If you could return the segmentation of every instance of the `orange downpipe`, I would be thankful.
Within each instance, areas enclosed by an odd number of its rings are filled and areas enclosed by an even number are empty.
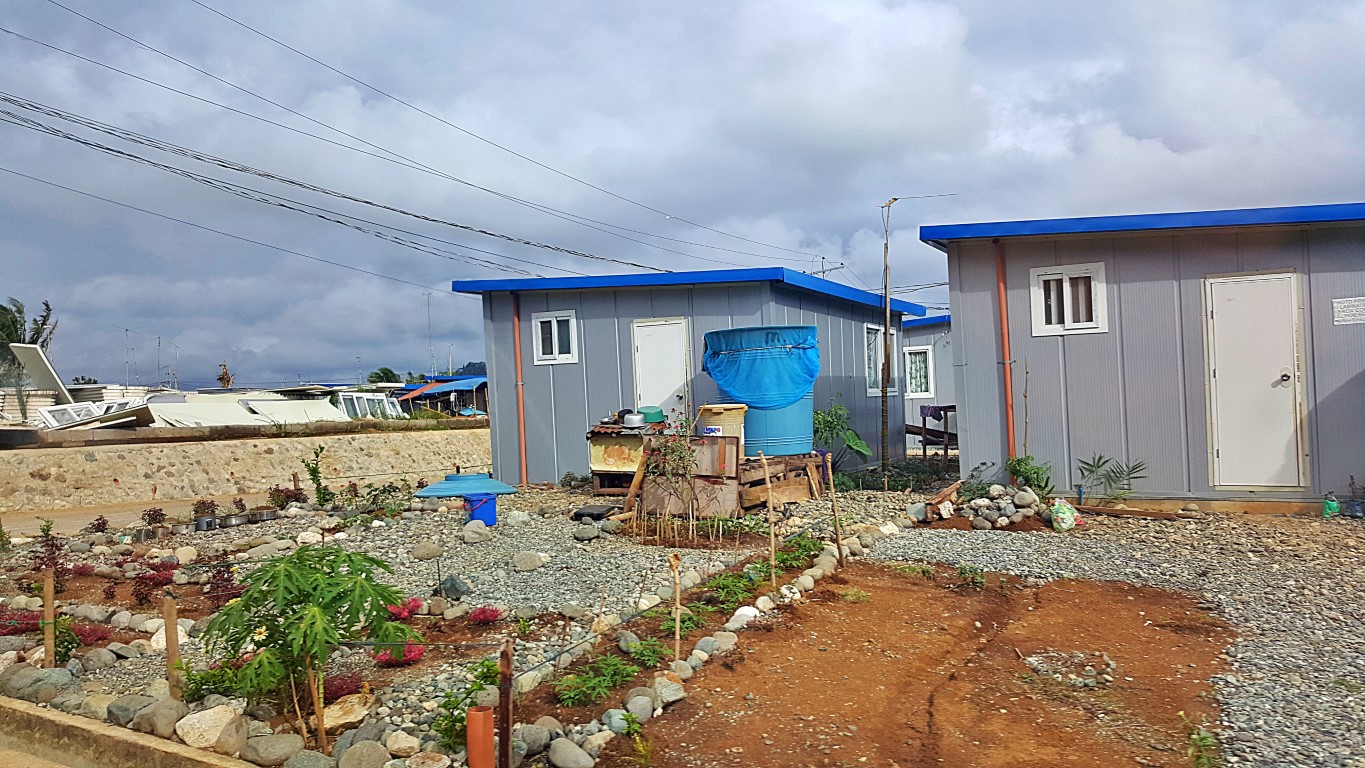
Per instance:
[[[467,762],[468,768],[495,768],[494,751],[494,725],[493,708],[489,706],[475,706],[467,710],[466,728]]]
[[[999,308],[1004,396],[1008,458],[1015,458],[1016,452],[1014,406],[1012,371],[1012,359],[1008,321],[1005,263],[1005,252],[1001,241],[997,238],[992,240],[995,255],[998,307]]]
[[[513,325],[515,368],[519,466],[519,484],[523,486],[528,484],[527,444],[526,433],[524,389],[519,294],[512,293],[513,309]]]

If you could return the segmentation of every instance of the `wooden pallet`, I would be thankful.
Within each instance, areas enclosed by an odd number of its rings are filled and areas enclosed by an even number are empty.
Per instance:
[[[768,457],[768,470],[774,507],[821,497],[824,493],[824,485],[817,458],[809,455]],[[747,510],[766,505],[769,494],[769,486],[765,481],[762,463],[756,459],[746,459],[739,468],[739,502],[741,507]]]

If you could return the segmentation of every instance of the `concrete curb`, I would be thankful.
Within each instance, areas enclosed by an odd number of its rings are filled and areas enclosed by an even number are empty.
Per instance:
[[[79,716],[62,713],[18,700],[0,697],[0,750],[9,749],[42,755],[46,759],[73,768],[256,768],[249,763]]]

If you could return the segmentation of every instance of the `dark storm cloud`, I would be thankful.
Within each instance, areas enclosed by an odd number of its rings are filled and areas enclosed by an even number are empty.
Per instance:
[[[1360,100],[1362,3],[1071,2],[638,4],[614,3],[213,2],[217,8],[484,136],[625,196],[733,234],[849,263],[839,280],[878,282],[882,240],[876,207],[889,197],[952,191],[957,197],[898,202],[893,220],[893,283],[900,285],[944,279],[943,258],[914,237],[920,223],[1359,200],[1362,109]],[[162,373],[177,364],[182,379],[210,380],[222,360],[249,382],[353,377],[357,366],[420,370],[483,357],[479,303],[448,294],[449,279],[504,274],[404,249],[360,233],[250,202],[11,125],[0,125],[0,165],[189,221],[430,287],[431,325],[423,291],[160,220],[0,173],[0,296],[53,301],[63,321],[53,351],[60,371],[121,381],[130,355],[143,382],[156,379],[158,335]],[[419,212],[625,260],[693,270],[721,265],[654,249],[541,214],[475,190],[246,119],[9,37],[0,35],[0,90],[265,169]],[[389,101],[183,0],[115,4],[62,0],[73,8],[288,107],[447,173],[517,196],[636,229],[790,260],[798,255],[718,236],[587,189]],[[349,144],[349,140],[168,61],[42,0],[6,4],[4,26],[195,94]],[[492,251],[584,273],[624,268],[506,244],[258,181],[253,186]],[[796,263],[661,242],[704,258],[754,265]],[[947,299],[938,289],[912,295],[930,304]]]

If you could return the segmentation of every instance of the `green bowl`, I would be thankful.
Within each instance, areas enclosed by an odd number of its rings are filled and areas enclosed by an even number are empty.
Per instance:
[[[644,417],[646,423],[661,423],[665,421],[665,417],[662,408],[653,406],[641,406],[638,410]]]

